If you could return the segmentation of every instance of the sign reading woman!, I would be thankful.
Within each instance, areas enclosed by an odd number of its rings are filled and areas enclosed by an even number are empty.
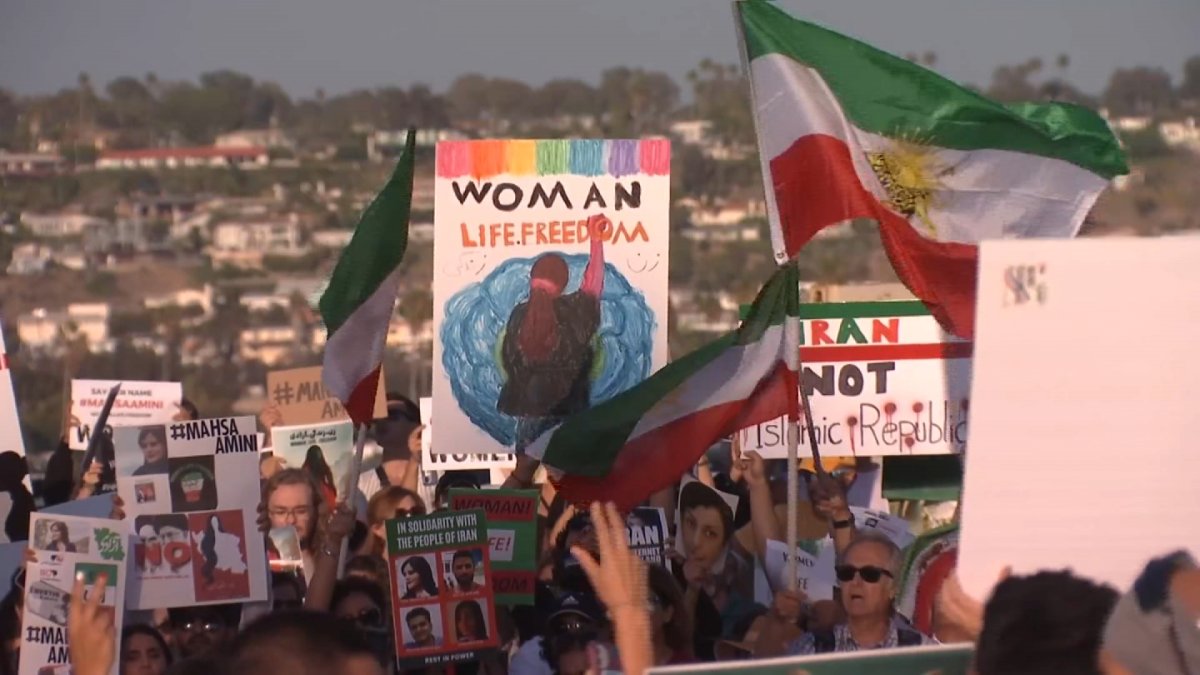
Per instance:
[[[439,143],[437,150],[434,299],[435,328],[433,396],[439,422],[438,453],[523,451],[532,441],[566,417],[635,385],[666,362],[666,336],[670,145],[666,139],[640,140],[492,140]]]

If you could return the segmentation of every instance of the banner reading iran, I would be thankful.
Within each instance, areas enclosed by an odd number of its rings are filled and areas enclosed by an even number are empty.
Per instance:
[[[875,456],[907,454],[944,454],[960,452],[966,444],[972,344],[947,334],[920,301],[890,301],[884,302],[804,304],[800,306],[802,387],[810,397],[817,440],[824,456]],[[787,451],[784,417],[740,431],[743,450],[756,450],[766,458],[785,458]],[[808,457],[806,420],[802,420],[800,454]]]

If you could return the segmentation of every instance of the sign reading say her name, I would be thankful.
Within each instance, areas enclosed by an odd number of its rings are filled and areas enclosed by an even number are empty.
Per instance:
[[[106,431],[111,435],[114,428],[119,427],[169,423],[180,411],[179,405],[182,399],[182,388],[179,382],[125,382],[98,380],[72,380],[71,385],[71,428],[69,432],[69,447],[73,450],[86,450],[97,420],[104,406],[105,400],[112,388],[121,383],[121,388],[110,413]]]
[[[265,600],[267,596],[266,550],[256,525],[257,509],[260,500],[258,436],[254,417],[235,417],[116,429],[115,442],[118,487],[135,540],[129,599],[133,609],[144,609]]]

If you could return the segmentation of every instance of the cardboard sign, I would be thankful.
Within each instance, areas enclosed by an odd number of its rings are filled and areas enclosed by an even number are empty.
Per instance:
[[[337,397],[327,390],[322,380],[322,366],[315,366],[267,372],[267,399],[278,408],[284,425],[297,425],[343,421],[350,419]],[[386,394],[384,378],[381,372],[373,416],[377,419],[387,417]]]
[[[336,499],[343,496],[352,467],[354,456],[353,424],[347,420],[340,422],[280,427],[275,427],[271,430],[273,456],[281,458],[286,468],[300,468],[305,470],[321,488],[327,498],[330,494]]]
[[[427,516],[386,521],[386,529],[398,669],[445,665],[477,659],[483,651],[499,647],[499,632],[495,616],[487,520],[482,509],[439,513]]]
[[[477,490],[453,487],[450,492],[450,507],[453,512],[483,509],[487,519],[487,532],[492,570],[492,588],[497,603],[503,605],[533,605],[537,568],[538,490]]]
[[[793,552],[797,559],[796,572],[798,589],[811,601],[832,600],[837,581],[834,568],[836,556],[832,540],[824,540],[816,543],[818,548],[816,554],[799,547]],[[768,539],[763,565],[772,588],[778,590],[788,588],[786,573],[788,556],[786,543]]]
[[[732,661],[684,666],[657,667],[645,671],[650,675],[668,675],[676,673],[749,673],[755,675],[968,675],[973,657],[973,647],[969,645],[938,645],[929,646],[886,649],[796,657]]]
[[[0,331],[0,453],[11,451],[25,457],[25,447],[15,399],[10,358],[6,350],[2,328]]]
[[[132,528],[136,564],[131,573],[129,600],[133,610],[266,600],[268,587],[265,543],[256,524],[260,494],[256,421],[253,417],[207,419],[136,428],[118,428],[115,435],[118,492],[125,502],[126,526]]]
[[[34,550],[37,560],[26,564],[25,585],[25,606],[21,636],[19,672],[23,675],[69,674],[70,670],[67,636],[67,614],[76,575],[84,574],[85,594],[91,594],[100,575],[108,577],[102,605],[112,612],[116,635],[120,635],[123,622],[129,542],[122,523],[115,520],[35,514],[31,517],[29,546]],[[119,671],[119,658],[109,672],[114,675]]]
[[[967,593],[985,599],[1003,567],[1011,565],[1013,574],[1070,568],[1076,575],[1128,589],[1150,559],[1181,548],[1200,552],[1200,499],[1195,498],[1200,466],[1195,433],[1200,387],[1198,299],[1200,294],[1200,237],[993,241],[982,243],[979,268],[971,446],[966,458],[961,546],[958,573]],[[1154,329],[1140,333],[1113,318],[1122,309],[1132,309]]]
[[[113,428],[170,423],[180,411],[179,406],[182,399],[182,385],[178,382],[149,382],[93,380],[71,380],[71,413],[80,423],[69,430],[69,447],[73,450],[86,450],[96,421],[104,405],[105,399],[114,386],[122,384],[109,417],[106,431],[111,437]]]
[[[470,452],[490,454],[522,449],[563,418],[632,387],[667,362],[667,343],[670,144],[666,139],[634,140],[487,140],[438,143],[435,184],[434,311],[433,395],[443,430],[437,454]],[[589,217],[607,216],[611,225],[591,235]]]
[[[967,435],[972,344],[944,333],[920,301],[890,301],[886,302],[803,304],[800,309],[802,321],[800,354],[803,372],[801,383],[810,398],[818,446],[823,457],[835,457],[954,453],[963,450]],[[786,419],[781,418],[740,431],[743,450],[757,450],[766,458],[787,458]],[[810,458],[806,422],[801,422],[799,455]]]
[[[667,529],[665,511],[659,507],[637,507],[630,512],[626,519],[627,540],[630,548],[647,564],[666,566],[666,545],[669,534]]]

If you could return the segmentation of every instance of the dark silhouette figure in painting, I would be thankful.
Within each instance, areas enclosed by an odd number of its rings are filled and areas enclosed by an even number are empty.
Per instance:
[[[502,362],[507,378],[499,395],[497,410],[517,418],[515,451],[523,455],[527,446],[566,417],[590,406],[590,376],[595,356],[592,343],[601,320],[600,299],[604,283],[603,239],[612,232],[612,223],[602,215],[589,218],[590,255],[579,290],[563,295],[569,278],[568,266],[562,256],[551,252],[538,257],[531,268],[529,299],[515,306],[508,320],[501,351]]]

